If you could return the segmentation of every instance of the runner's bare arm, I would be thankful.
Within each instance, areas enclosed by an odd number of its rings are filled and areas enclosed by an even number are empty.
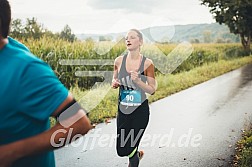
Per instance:
[[[116,58],[114,62],[114,64],[113,77],[111,87],[115,89],[119,87],[120,85],[120,83],[118,79],[118,74],[120,66],[122,60],[122,56],[120,56]]]
[[[86,116],[85,112],[81,109],[80,109],[76,112],[70,117],[65,120],[66,121],[70,122],[73,120],[77,120],[76,122],[72,122],[72,123],[69,127],[65,127],[58,123],[55,126],[48,130],[42,133],[35,136],[18,141],[5,145],[0,146],[0,153],[1,151],[0,158],[0,166],[11,166],[12,163],[21,158],[32,155],[62,147],[63,146],[69,143],[63,142],[65,143],[58,147],[53,146],[52,143],[62,143],[63,138],[65,141],[69,134],[70,140],[68,141],[72,141],[72,138],[77,134],[85,135],[92,127],[89,120]],[[56,110],[52,115],[53,116],[54,116],[58,115],[61,110],[66,106],[73,101],[73,97],[70,93],[67,98],[65,100]],[[61,133],[56,133],[59,129]],[[51,140],[52,136],[56,136],[53,139],[52,138]]]

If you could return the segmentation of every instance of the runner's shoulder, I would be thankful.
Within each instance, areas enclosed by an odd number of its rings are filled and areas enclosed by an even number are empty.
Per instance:
[[[121,65],[123,59],[123,55],[121,55],[117,57],[114,62],[114,65],[119,66]]]
[[[152,60],[148,58],[146,58],[146,60],[144,64],[147,68],[148,67],[152,65],[154,65]]]

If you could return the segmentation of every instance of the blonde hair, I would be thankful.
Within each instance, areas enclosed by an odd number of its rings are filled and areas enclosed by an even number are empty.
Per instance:
[[[139,39],[143,41],[143,36],[141,32],[139,30],[135,29],[131,29],[128,31],[132,31],[136,32],[139,38]]]

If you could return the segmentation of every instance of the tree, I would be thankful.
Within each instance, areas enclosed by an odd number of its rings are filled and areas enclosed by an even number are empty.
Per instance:
[[[14,38],[21,38],[24,34],[24,25],[23,27],[21,19],[14,19],[13,21],[12,19],[11,26],[10,35]]]
[[[27,18],[25,27],[24,27],[26,38],[33,37],[31,38],[37,39],[41,38],[43,35],[43,31],[44,31],[42,26],[39,24],[37,22],[36,18],[33,17],[32,19]]]
[[[240,35],[241,41],[243,46],[245,50],[250,52],[250,48],[252,33],[252,1],[250,0],[199,0],[203,2],[201,3],[209,8],[210,8],[210,12],[213,14],[216,21],[221,24],[226,24],[229,28],[231,33],[238,34]]]
[[[51,38],[58,39],[59,37],[59,33],[54,33],[51,31],[47,29],[44,29],[44,31],[43,36]]]
[[[66,41],[72,42],[76,40],[76,37],[74,33],[73,35],[71,28],[70,29],[69,25],[66,25],[60,33],[60,35],[59,35],[61,39],[68,40]]]
[[[77,39],[73,33],[72,33],[71,29],[67,24],[61,32],[54,33],[46,28],[44,28],[42,24],[38,23],[36,18],[32,17],[34,18],[27,18],[25,24],[23,24],[21,19],[15,19],[11,21],[10,32],[10,36],[11,36],[14,38],[22,39],[20,38],[26,39],[31,38],[35,39],[39,39],[45,36],[47,37],[56,39],[61,38],[68,41],[72,42]]]
[[[11,25],[10,31],[10,35],[15,38],[26,38],[24,39],[31,38],[38,39],[42,37],[45,31],[43,28],[43,26],[39,24],[35,18],[30,18],[32,19],[27,18],[26,20],[26,24],[23,25],[21,19],[16,19],[12,20]]]

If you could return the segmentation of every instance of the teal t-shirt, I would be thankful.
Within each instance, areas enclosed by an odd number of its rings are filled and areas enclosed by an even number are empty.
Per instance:
[[[0,124],[0,145],[2,145],[26,138],[33,136],[45,131],[50,128],[49,116],[51,115],[68,96],[68,91],[58,79],[49,65],[44,62],[32,54],[24,45],[9,37],[9,43],[0,50]],[[55,166],[54,153],[51,151],[18,160],[14,165],[14,167],[51,167]]]

